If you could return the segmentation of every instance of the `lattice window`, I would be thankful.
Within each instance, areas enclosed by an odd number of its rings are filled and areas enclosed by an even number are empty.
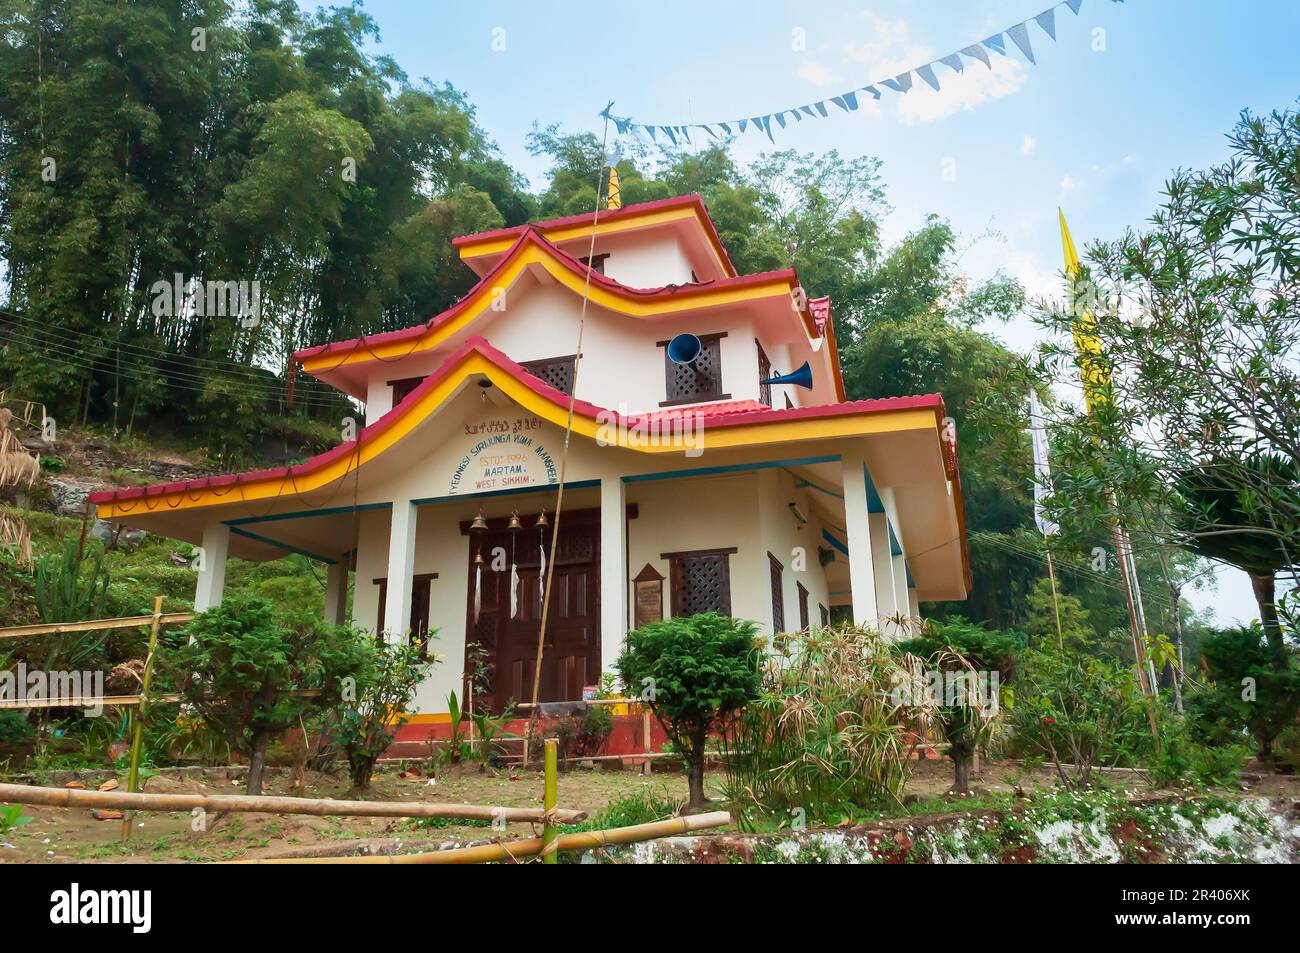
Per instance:
[[[725,399],[731,396],[722,392],[720,341],[727,334],[723,333],[700,335],[701,351],[695,361],[689,364],[677,364],[667,357],[667,341],[658,342],[665,349],[666,399],[661,406]]]
[[[710,611],[730,616],[731,610],[729,555],[737,552],[736,548],[717,550],[662,554],[661,558],[669,559],[670,568],[671,606],[673,617],[683,617]]]
[[[758,358],[760,389],[760,401],[767,406],[772,408],[772,385],[760,383],[772,377],[772,370],[770,361],[760,343],[755,341],[758,353]]]
[[[521,365],[527,372],[567,395],[572,393],[576,356],[568,356],[529,362],[525,362]]]
[[[771,552],[768,553],[771,585],[773,620],[773,631],[774,635],[785,632],[783,588],[783,566]]]

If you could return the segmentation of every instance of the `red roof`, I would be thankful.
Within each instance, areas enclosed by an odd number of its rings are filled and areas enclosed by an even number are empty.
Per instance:
[[[702,197],[698,193],[628,205],[614,210],[600,211],[598,221],[603,222],[636,216],[650,212],[692,206],[698,210],[709,237],[723,258],[726,268],[734,275],[736,270],[725,247],[722,243]],[[542,231],[582,225],[593,219],[592,213],[580,213],[521,225],[459,236],[452,239],[453,246],[458,248],[465,245],[514,236],[531,227]]]
[[[559,261],[578,275],[586,277],[590,271],[590,282],[627,298],[657,299],[668,297],[682,297],[776,280],[799,281],[793,268],[750,274],[709,281],[681,285],[672,284],[650,289],[631,288],[588,267],[550,242],[532,225],[519,227],[517,241],[466,295],[448,309],[423,323],[409,328],[314,346],[295,352],[294,359],[298,361],[337,351],[351,352],[361,348],[419,337],[452,320],[466,309],[482,288],[492,287],[497,278],[524,245],[531,243],[543,247]]]
[[[377,421],[364,428],[358,437],[297,465],[148,486],[115,489],[91,494],[89,501],[96,504],[246,484],[266,480],[289,480],[311,473],[344,456],[356,453],[359,445],[369,442],[412,410],[425,394],[451,373],[469,355],[476,352],[550,402],[567,409],[571,397],[530,373],[480,336],[471,337],[416,389]],[[800,420],[925,408],[936,411],[936,426],[945,414],[943,397],[938,394],[853,401],[798,408],[774,409],[755,401],[733,401],[626,415],[580,400],[574,400],[575,413],[632,428],[676,415],[700,413],[711,427],[731,427],[790,420]]]

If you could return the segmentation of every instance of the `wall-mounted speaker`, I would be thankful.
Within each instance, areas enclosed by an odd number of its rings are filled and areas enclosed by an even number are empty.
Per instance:
[[[695,334],[684,332],[672,337],[667,346],[667,357],[676,364],[691,364],[698,358],[702,348],[700,340]]]
[[[779,384],[793,384],[811,390],[813,386],[813,378],[809,362],[805,361],[801,367],[789,374],[776,376],[759,382],[764,385]]]

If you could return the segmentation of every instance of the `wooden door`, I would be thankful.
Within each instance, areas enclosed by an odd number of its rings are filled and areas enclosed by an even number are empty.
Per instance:
[[[542,605],[543,579],[539,551],[543,536],[533,527],[536,516],[522,517],[526,528],[513,534],[494,528],[470,540],[470,587],[467,631],[473,632],[493,662],[490,684],[491,705],[499,711],[510,701],[531,701]],[[539,701],[579,701],[584,687],[599,677],[599,521],[574,514],[564,516],[553,576],[553,592],[548,613],[539,692]],[[475,575],[474,554],[480,546],[484,557],[481,575],[482,595],[477,626],[473,624]],[[516,595],[512,606],[510,562],[513,558],[518,577]],[[550,547],[550,530],[544,534],[544,546]],[[493,567],[494,550],[499,557]]]

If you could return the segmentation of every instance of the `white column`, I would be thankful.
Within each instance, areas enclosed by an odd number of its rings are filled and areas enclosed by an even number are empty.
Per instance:
[[[907,584],[907,571],[904,555],[892,556],[893,568],[893,575],[895,587],[895,598],[899,613],[910,618],[911,616],[909,602],[909,588]]]
[[[203,531],[194,604],[196,612],[202,612],[220,605],[222,600],[230,534],[230,527],[223,523],[217,522],[206,526]]]
[[[386,582],[385,627],[387,642],[401,644],[408,634],[412,602],[412,590],[415,546],[418,515],[416,506],[408,500],[397,500],[392,503]]]
[[[859,624],[874,625],[878,616],[875,592],[867,491],[863,458],[860,451],[848,451],[842,455],[842,479],[844,495],[850,582],[853,621]]]
[[[607,477],[601,479],[600,494],[600,618],[602,671],[613,671],[615,661],[622,650],[627,629],[629,580],[626,559],[626,505],[625,486],[619,477]]]
[[[889,552],[892,565],[892,577],[894,592],[894,602],[897,613],[910,617],[905,550],[902,539],[902,531],[893,488],[877,488],[888,522],[888,526],[892,528],[898,547],[902,552],[898,555],[893,555],[893,546],[891,541]]]
[[[869,518],[870,538],[873,566],[873,576],[878,618],[883,629],[884,621],[897,615],[899,611],[896,596],[896,587],[894,577],[894,565],[890,549],[888,529],[888,518],[885,513],[870,513]]]
[[[347,599],[348,579],[348,556],[343,556],[335,563],[328,566],[323,614],[325,621],[337,625],[344,624]]]

